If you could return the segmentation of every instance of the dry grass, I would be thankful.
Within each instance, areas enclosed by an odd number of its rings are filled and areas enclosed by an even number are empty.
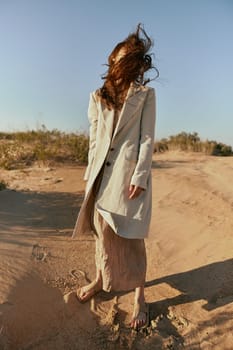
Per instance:
[[[212,141],[206,140],[207,141],[202,141],[199,136],[197,132],[191,133],[181,132],[179,134],[162,139],[155,143],[155,147],[154,152],[163,152],[169,150],[179,150],[184,151],[199,152],[204,153],[209,155],[220,156],[232,156],[233,154],[232,147],[223,143],[220,143],[216,141]]]
[[[1,191],[7,188],[7,185],[5,181],[1,180],[0,181],[0,191]]]
[[[89,139],[87,134],[83,133],[67,133],[54,129],[50,131],[43,124],[40,129],[36,130],[12,132],[13,133],[0,132],[0,167],[8,170],[21,168],[33,165],[36,161],[47,165],[55,163],[74,163],[86,166],[88,158],[88,153]],[[182,132],[174,136],[156,142],[154,152],[163,152],[169,150],[177,150],[197,152],[201,152],[209,155],[226,156],[233,156],[232,147],[215,141],[202,141],[196,132],[192,133]],[[1,188],[5,185],[1,185]]]
[[[79,133],[65,133],[55,129],[51,131],[47,130],[44,126],[42,128],[36,131],[35,130],[24,132],[4,133],[0,133],[0,167],[7,169],[14,169],[29,166],[36,162],[40,162],[48,164],[55,162],[59,162],[63,163],[74,162],[78,164],[86,164],[87,162],[89,140],[88,139],[88,135]]]

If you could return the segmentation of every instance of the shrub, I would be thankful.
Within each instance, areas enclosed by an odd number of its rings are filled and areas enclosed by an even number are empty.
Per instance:
[[[27,165],[29,165],[36,161],[49,162],[76,162],[79,164],[86,164],[88,157],[89,138],[86,134],[76,133],[65,133],[55,129],[51,131],[47,130],[45,126],[42,126],[42,128],[36,131],[19,132],[11,133],[0,133],[0,167],[8,169],[18,168]]]
[[[161,141],[156,142],[154,146],[154,152],[158,152],[158,153],[167,151],[168,149],[168,144],[165,142],[161,140]]]
[[[166,139],[162,139],[162,140],[155,143],[154,152],[163,152],[167,150],[177,150],[197,152],[202,152],[209,155],[222,156],[232,156],[233,154],[232,147],[228,145],[221,143],[217,143],[216,141],[212,141],[206,140],[207,141],[202,141],[196,132],[190,133],[182,132],[178,134],[170,136]]]
[[[216,143],[213,148],[211,153],[212,155],[221,156],[227,156],[232,155],[232,147],[221,143]]]
[[[0,191],[4,190],[5,188],[6,190],[7,184],[4,182],[6,181],[0,180]]]

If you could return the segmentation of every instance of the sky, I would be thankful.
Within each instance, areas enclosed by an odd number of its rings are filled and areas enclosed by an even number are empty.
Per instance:
[[[106,71],[107,57],[118,42],[126,38],[129,33],[135,30],[138,23],[142,23],[149,36],[154,39],[154,62],[160,73],[160,78],[149,82],[156,91],[156,140],[183,132],[197,132],[202,139],[216,140],[233,146],[233,0],[97,0],[0,0],[0,131],[13,131],[37,129],[44,124],[47,129],[56,129],[67,132],[88,132],[87,110],[90,92],[104,84],[101,77]]]

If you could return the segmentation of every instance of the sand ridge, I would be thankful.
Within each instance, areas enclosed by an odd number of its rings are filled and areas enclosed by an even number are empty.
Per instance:
[[[233,158],[213,157],[194,153],[168,152],[163,154],[155,155],[152,166],[153,190],[153,212],[149,238],[146,242],[148,259],[146,298],[150,306],[150,314],[151,324],[146,331],[138,333],[132,332],[128,326],[133,306],[133,293],[100,293],[87,304],[79,304],[74,296],[76,288],[86,283],[95,276],[94,258],[94,240],[92,236],[79,237],[71,241],[71,234],[78,210],[82,202],[85,185],[82,179],[85,169],[81,167],[56,166],[52,168],[39,166],[20,170],[0,170],[0,177],[8,183],[8,190],[0,191],[0,349],[102,349],[176,349],[231,350],[233,342],[233,291],[233,189],[232,182]]]

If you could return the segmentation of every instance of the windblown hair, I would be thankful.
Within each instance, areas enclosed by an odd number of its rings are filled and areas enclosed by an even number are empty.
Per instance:
[[[152,59],[149,51],[153,45],[152,41],[146,33],[141,24],[138,24],[136,31],[128,36],[125,40],[117,44],[111,53],[108,58],[108,72],[102,77],[105,81],[102,87],[98,91],[98,95],[102,102],[106,105],[108,109],[112,109],[119,110],[123,104],[128,90],[131,83],[134,83],[138,85],[145,85],[152,79],[145,79],[145,72],[153,68],[156,72],[156,79],[159,75],[159,71],[152,64]],[[118,54],[121,49],[125,50],[125,54],[120,59],[115,61]]]

